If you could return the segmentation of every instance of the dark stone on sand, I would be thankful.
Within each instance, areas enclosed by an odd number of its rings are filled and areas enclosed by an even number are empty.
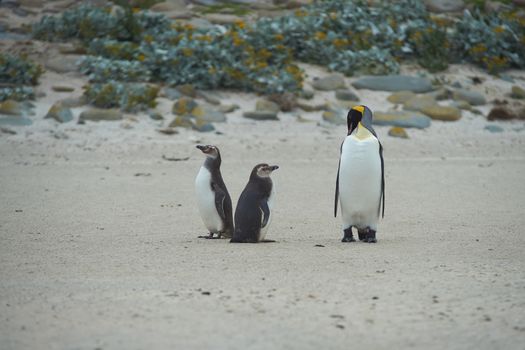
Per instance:
[[[316,79],[313,81],[312,85],[314,89],[322,91],[331,91],[345,88],[345,82],[343,76],[339,74],[332,74],[325,77]]]
[[[92,108],[82,112],[79,117],[79,122],[83,122],[87,120],[92,121],[112,121],[121,120],[123,117],[122,113],[116,109],[104,109]]]
[[[53,119],[61,123],[70,122],[73,118],[73,114],[71,110],[63,105],[59,102],[57,102],[50,108],[48,112],[44,118],[49,119]]]
[[[486,130],[492,133],[496,133],[503,132],[504,130],[503,128],[497,125],[487,125],[483,128]]]
[[[279,120],[278,116],[277,118],[277,113],[268,111],[248,111],[243,113],[243,117],[246,118],[256,120]]]

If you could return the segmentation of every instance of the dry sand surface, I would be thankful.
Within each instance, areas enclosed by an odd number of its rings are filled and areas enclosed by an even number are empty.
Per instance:
[[[376,127],[385,149],[387,191],[385,219],[380,222],[377,244],[341,243],[340,218],[333,219],[333,196],[339,146],[346,128],[298,122],[293,115],[281,115],[281,121],[255,122],[242,119],[239,111],[217,127],[223,134],[202,134],[184,130],[170,137],[155,132],[156,122],[143,117],[134,121],[55,125],[51,120],[41,120],[13,135],[0,134],[0,349],[294,349],[524,349],[525,340],[525,258],[524,213],[525,133],[521,122],[498,123],[505,132],[492,134],[483,129],[485,118],[467,113],[461,121],[453,123],[434,122],[428,130],[409,130],[410,140],[388,137],[386,127]],[[281,166],[273,175],[278,190],[275,213],[267,238],[279,241],[272,244],[230,244],[225,240],[197,239],[205,230],[196,209],[193,182],[203,159],[195,143],[216,144],[222,149],[223,161],[222,172],[235,204],[254,164],[264,161]],[[387,94],[360,92],[364,102],[377,109]],[[225,100],[254,104],[254,95],[224,95]],[[39,113],[45,113],[55,95],[51,91],[39,104]],[[189,158],[181,161],[166,161],[161,156]],[[320,119],[314,114],[305,114],[306,119]],[[54,77],[47,74],[43,84]]]

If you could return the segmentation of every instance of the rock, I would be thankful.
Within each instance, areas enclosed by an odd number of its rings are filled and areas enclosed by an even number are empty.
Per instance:
[[[400,91],[392,93],[389,97],[388,95],[387,99],[388,101],[395,104],[403,104],[412,98],[416,96],[416,94],[410,91]]]
[[[73,92],[75,90],[74,87],[69,86],[65,86],[59,85],[57,86],[52,86],[52,90],[56,92]]]
[[[186,115],[191,114],[191,113],[198,105],[192,98],[186,97],[182,96],[184,97],[179,98],[174,104],[172,108],[172,113],[176,115]]]
[[[161,96],[169,99],[173,101],[178,99],[183,96],[182,95],[177,89],[168,87],[165,87],[162,91]]]
[[[167,128],[159,129],[156,130],[159,132],[166,135],[172,135],[180,133],[175,129],[170,127]]]
[[[169,1],[160,2],[155,4],[149,8],[150,11],[157,12],[162,12],[181,11],[185,11],[186,9],[186,2],[183,0],[167,0]]]
[[[300,92],[300,97],[304,99],[309,100],[313,98],[315,94],[314,91],[307,89],[305,89]]]
[[[149,117],[153,120],[159,121],[164,120],[164,116],[161,113],[157,112],[151,112],[149,115]]]
[[[525,99],[525,89],[522,88],[516,85],[513,85],[511,89],[511,94],[510,96],[515,99]]]
[[[464,1],[460,0],[424,0],[424,4],[426,5],[428,11],[432,12],[441,13],[455,13],[463,11],[465,7]]]
[[[203,18],[195,18],[195,17],[190,20],[187,23],[197,29],[201,29],[208,30],[216,27],[215,26],[215,25],[209,21]]]
[[[458,90],[454,90],[452,96],[454,100],[462,100],[468,102],[470,105],[475,106],[480,105],[484,105],[486,104],[486,100],[484,96],[480,93],[475,91],[471,91],[464,89],[456,89]]]
[[[260,99],[262,100],[257,100],[256,103],[255,110],[258,111],[266,111],[270,112],[277,113],[280,111],[280,107],[275,103],[267,100],[264,100]]]
[[[200,91],[197,93],[198,97],[199,97],[203,98],[205,101],[213,105],[220,105],[221,102],[219,98],[215,96],[211,93],[202,91]]]
[[[499,2],[491,1],[485,1],[484,7],[484,11],[487,13],[494,13],[499,12],[505,8],[505,5]]]
[[[277,113],[268,111],[249,111],[243,113],[243,117],[250,119],[259,120],[279,120],[277,116]]]
[[[201,132],[211,132],[215,130],[215,129],[214,125],[208,122],[204,121],[200,121],[198,120],[195,124],[193,128],[193,129],[198,131]]]
[[[496,133],[503,132],[504,130],[503,128],[497,125],[487,125],[483,128],[486,130],[492,133]]]
[[[295,94],[287,92],[283,93],[275,93],[268,96],[267,98],[278,105],[281,111],[286,112],[292,111],[297,105],[297,99],[295,95]]]
[[[431,96],[437,101],[446,100],[451,98],[451,92],[449,89],[445,88],[440,88],[440,89],[424,94],[427,95]]]
[[[17,133],[17,132],[8,128],[0,127],[0,133],[2,133],[12,135],[16,135]]]
[[[411,91],[417,93],[423,93],[433,91],[434,89],[430,80],[426,78],[412,76],[398,75],[384,75],[382,76],[366,76],[359,79],[352,83],[353,86],[358,89],[366,89],[378,91]]]
[[[322,119],[327,122],[334,125],[345,125],[347,124],[346,117],[346,111],[342,109],[331,108],[331,110],[325,111],[322,114]]]
[[[417,112],[397,111],[378,112],[380,111],[374,113],[373,120],[373,125],[378,125],[397,126],[405,128],[412,128],[423,129],[429,127],[431,124],[431,119],[428,117]]]
[[[87,120],[92,121],[112,121],[121,120],[123,117],[122,113],[117,109],[108,109],[90,108],[80,113],[79,120],[81,123]]]
[[[339,89],[345,88],[345,82],[343,76],[339,74],[332,74],[325,77],[316,79],[313,81],[312,85],[314,89],[322,91],[331,91]]]
[[[123,129],[127,130],[132,129],[133,129],[133,125],[128,121],[124,121],[126,122],[121,123],[120,127]]]
[[[178,127],[189,128],[193,128],[194,124],[192,118],[189,116],[178,115],[168,126],[168,127],[173,128]]]
[[[8,117],[0,118],[0,127],[1,125],[22,126],[32,125],[32,120],[28,118],[20,116],[12,116]]]
[[[457,101],[451,101],[453,102],[449,105],[452,107],[458,108],[464,110],[472,110],[472,106],[466,101],[461,100]]]
[[[202,122],[211,123],[215,123],[226,122],[226,118],[225,114],[219,111],[215,110],[205,107],[198,106],[192,110],[191,115],[191,116],[195,117],[197,121]]]
[[[307,112],[322,111],[328,110],[329,109],[329,105],[325,103],[316,105],[311,105],[301,101],[298,101],[297,103],[297,107]]]
[[[85,95],[82,95],[78,97],[71,97],[63,99],[59,101],[64,107],[73,108],[81,107],[87,104],[89,102],[88,101]]]
[[[170,19],[175,20],[188,20],[192,19],[193,15],[192,12],[186,10],[182,10],[180,11],[168,11],[161,13],[165,16]]]
[[[20,6],[29,7],[42,8],[45,3],[45,1],[43,0],[18,0],[18,4],[19,2]]]
[[[300,123],[313,123],[316,121],[312,120],[307,119],[300,115],[296,115],[296,121]]]
[[[500,74],[499,77],[501,79],[504,81],[512,83],[516,82],[515,81],[513,77],[507,74]]]
[[[24,108],[23,104],[13,100],[6,100],[0,103],[0,114],[16,116],[22,116],[24,113]]]
[[[57,54],[59,55],[52,55],[54,56],[46,61],[45,67],[50,70],[59,73],[66,73],[79,71],[78,70],[77,62],[85,56],[79,55],[63,55]]]
[[[208,14],[202,17],[213,24],[226,25],[231,25],[239,22],[243,22],[244,18],[242,17],[230,14],[212,13],[213,14]]]
[[[502,105],[500,106],[496,106],[492,108],[487,117],[488,120],[507,120],[518,119],[525,120],[525,107],[521,105],[512,106],[506,105]]]
[[[65,140],[69,139],[69,135],[64,132],[61,131],[51,130],[50,133],[53,137],[53,138],[61,140]]]
[[[337,99],[345,101],[356,101],[356,102],[360,101],[360,99],[353,91],[344,89],[338,89],[340,90],[336,90],[335,95]]]
[[[218,111],[222,112],[223,113],[229,113],[233,112],[238,109],[241,108],[236,104],[232,104],[230,105],[222,105],[218,107]]]
[[[403,138],[407,139],[408,137],[408,135],[405,129],[401,127],[393,127],[388,131],[388,135],[394,137]]]
[[[44,118],[47,119],[53,119],[61,123],[70,122],[73,118],[73,114],[71,110],[67,107],[65,107],[62,103],[58,102],[57,102],[50,108],[48,112]]]
[[[461,110],[457,108],[449,106],[444,106],[436,105],[434,106],[430,106],[422,109],[421,112],[435,120],[448,121],[455,121],[461,119]]]
[[[429,95],[416,95],[413,97],[405,102],[403,109],[413,111],[421,111],[425,108],[430,107],[438,105],[433,96]]]
[[[177,90],[184,95],[192,98],[196,98],[197,96],[197,91],[192,84],[184,84],[176,87]]]

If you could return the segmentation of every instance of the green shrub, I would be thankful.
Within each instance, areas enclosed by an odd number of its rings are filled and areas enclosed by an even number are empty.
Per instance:
[[[41,76],[44,71],[40,65],[28,60],[26,56],[17,56],[4,53],[0,53],[0,83],[14,85],[37,85],[39,77]]]
[[[79,68],[82,73],[88,75],[91,82],[98,82],[100,83],[112,80],[127,82],[150,81],[150,72],[138,61],[114,60],[101,57],[88,56],[80,62]]]
[[[399,72],[399,61],[412,60],[431,71],[444,70],[451,62],[471,62],[494,72],[509,67],[523,68],[525,64],[525,19],[516,11],[487,14],[466,11],[462,17],[452,20],[430,16],[421,1],[384,2],[374,7],[363,1],[327,0],[303,7],[288,15],[273,19],[263,18],[250,25],[241,21],[231,25],[197,29],[146,11],[134,12],[130,5],[119,0],[123,6],[119,9],[80,6],[57,17],[45,17],[33,27],[35,37],[47,40],[83,39],[89,55],[102,56],[85,60],[81,68],[93,82],[105,83],[110,77],[123,82],[139,80],[177,85],[190,83],[199,88],[231,88],[268,94],[301,91],[304,74],[295,62],[299,61],[322,65],[345,74],[387,74]],[[100,104],[129,107],[123,96],[128,96],[119,90],[124,84],[113,82],[108,86],[93,85],[89,90],[93,100]],[[101,89],[108,89],[109,93],[99,97]],[[109,102],[103,99],[113,95],[115,99]]]
[[[0,102],[10,99],[10,100],[23,101],[29,99],[34,99],[35,95],[34,88],[27,86],[20,86],[18,87],[0,87]]]
[[[158,94],[159,87],[147,84],[133,83],[123,83],[111,81],[106,83],[94,83],[86,86],[84,93],[90,103],[97,107],[104,108],[114,108],[121,107],[124,111],[135,112],[156,107],[155,100]]]

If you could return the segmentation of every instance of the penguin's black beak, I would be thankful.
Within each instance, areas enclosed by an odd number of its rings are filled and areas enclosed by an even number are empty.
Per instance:
[[[271,166],[268,167],[270,171],[273,171],[279,169],[279,166],[275,165]]]
[[[201,145],[197,145],[196,148],[204,152],[204,151],[206,148],[206,146]]]

